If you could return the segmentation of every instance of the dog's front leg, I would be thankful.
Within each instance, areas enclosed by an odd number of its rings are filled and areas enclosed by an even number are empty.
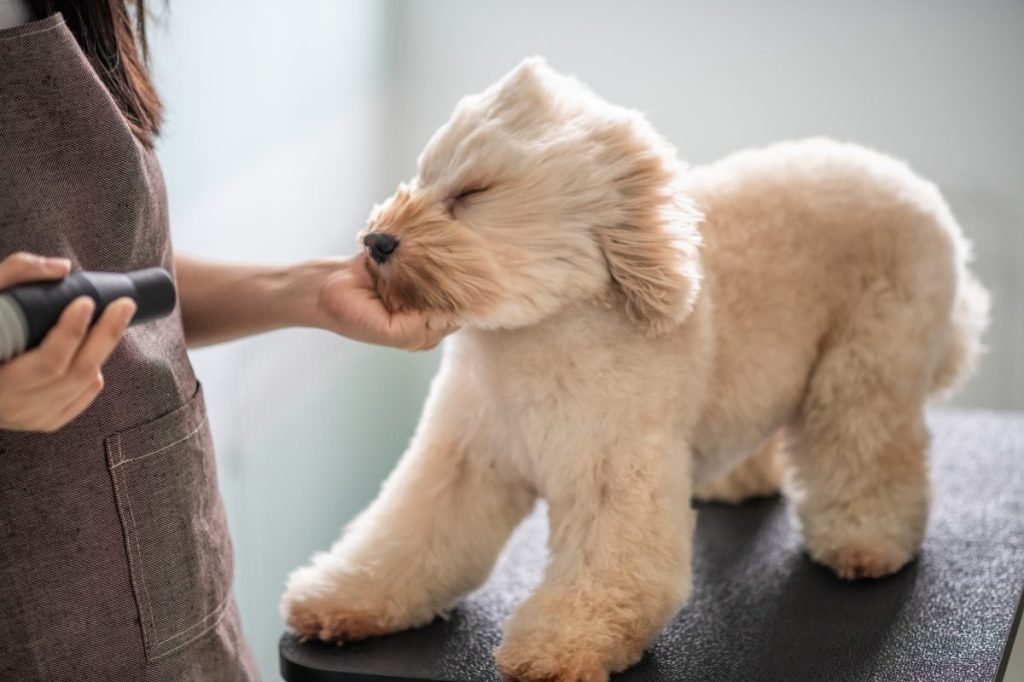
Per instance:
[[[620,671],[638,660],[647,644],[687,600],[691,587],[691,552],[694,512],[690,507],[689,456],[685,448],[672,444],[672,438],[644,434],[628,449],[609,451],[595,461],[591,470],[575,477],[570,488],[549,497],[551,561],[543,583],[513,616],[506,627],[504,641],[496,655],[503,676],[518,681],[591,682],[607,680],[610,671]]]
[[[455,600],[483,582],[512,530],[534,504],[534,492],[520,480],[502,474],[485,446],[465,444],[464,410],[453,396],[442,396],[424,417],[420,432],[372,505],[353,522],[329,552],[316,555],[310,565],[292,572],[282,603],[282,612],[289,626],[302,636],[341,641],[357,640],[424,624],[451,606]]]

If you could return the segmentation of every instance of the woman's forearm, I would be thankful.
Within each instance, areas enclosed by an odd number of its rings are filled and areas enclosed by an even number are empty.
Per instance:
[[[320,328],[358,341],[412,350],[425,350],[435,347],[444,336],[457,328],[456,322],[448,316],[413,310],[389,310],[380,299],[366,265],[366,253],[346,258],[327,258],[284,266],[236,265],[177,254],[175,264],[182,317],[187,344],[192,347],[211,344],[290,326]]]
[[[207,345],[289,326],[322,326],[317,299],[320,284],[338,264],[327,261],[317,261],[285,266],[243,265],[224,263],[176,253],[175,264],[183,324],[187,343],[190,347]]]

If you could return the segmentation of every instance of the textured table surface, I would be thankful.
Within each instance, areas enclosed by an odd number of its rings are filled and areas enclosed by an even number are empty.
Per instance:
[[[806,557],[783,499],[752,501],[739,506],[700,505],[695,543],[693,597],[636,666],[612,678],[616,681],[753,680],[994,680],[1005,666],[1016,625],[1024,582],[1024,414],[938,410],[929,417],[932,430],[933,512],[921,557],[897,574],[878,581],[844,583]],[[546,560],[546,526],[542,506],[519,527],[487,584],[463,601],[448,618],[416,630],[339,647],[315,642],[300,644],[288,634],[281,639],[281,673],[288,682],[414,680],[499,681],[491,653],[500,641],[501,624],[540,579]]]

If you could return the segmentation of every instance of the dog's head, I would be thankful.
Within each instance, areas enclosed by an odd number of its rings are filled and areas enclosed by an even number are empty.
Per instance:
[[[700,284],[698,213],[679,190],[681,167],[673,149],[639,113],[608,104],[578,81],[553,71],[540,58],[531,58],[482,93],[461,99],[450,120],[435,133],[419,160],[419,175],[374,210],[361,236],[380,296],[391,309],[413,308],[447,315],[466,325],[487,328],[515,328],[535,323],[567,304],[589,298],[621,305],[626,314],[647,332],[656,335],[679,324],[693,307]]]

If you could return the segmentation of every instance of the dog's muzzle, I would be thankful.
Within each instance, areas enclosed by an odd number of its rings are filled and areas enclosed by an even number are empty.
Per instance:
[[[371,257],[379,264],[384,264],[390,257],[398,247],[398,240],[390,234],[378,232],[371,232],[364,237],[363,242],[367,248]]]

